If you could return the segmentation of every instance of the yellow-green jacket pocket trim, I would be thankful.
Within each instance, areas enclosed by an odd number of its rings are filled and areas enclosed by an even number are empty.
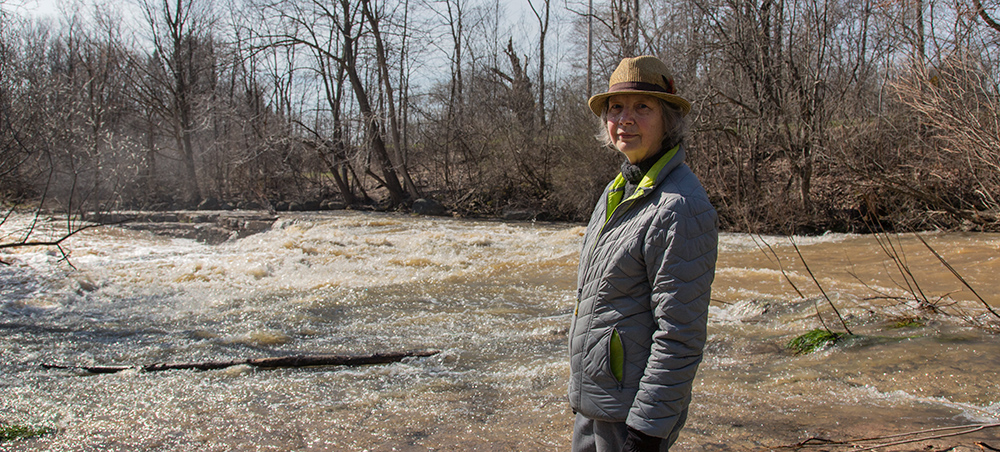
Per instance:
[[[624,375],[624,370],[625,356],[623,343],[617,329],[613,329],[609,346],[609,358],[612,375],[619,383],[623,381]]]

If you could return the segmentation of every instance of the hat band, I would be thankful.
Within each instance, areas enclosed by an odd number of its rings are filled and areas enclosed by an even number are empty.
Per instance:
[[[673,89],[666,89],[659,85],[651,83],[641,82],[623,82],[621,83],[617,83],[609,87],[609,92],[632,90],[651,91],[671,94],[675,93]]]

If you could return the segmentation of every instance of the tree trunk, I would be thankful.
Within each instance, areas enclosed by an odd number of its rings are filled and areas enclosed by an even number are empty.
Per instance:
[[[196,26],[190,20],[189,4],[183,0],[176,0],[172,15],[169,0],[164,0],[164,22],[170,37],[170,48],[159,50],[168,54],[172,80],[172,98],[175,141],[181,154],[186,182],[187,201],[199,202],[202,197],[196,174],[196,165],[192,137],[194,126],[192,115],[192,100],[194,85],[192,78],[196,72],[193,53],[196,44],[193,35],[184,28]]]
[[[357,38],[351,34],[352,24],[349,16],[350,2],[346,0],[342,0],[341,5],[345,14],[345,25],[342,29],[342,35],[344,39],[344,59],[340,62],[345,68],[365,123],[366,136],[380,168],[386,187],[389,192],[390,201],[393,206],[402,205],[405,199],[405,193],[395,171],[379,128],[376,115],[371,106],[370,98],[360,76],[357,71],[355,47]]]
[[[403,149],[398,117],[395,106],[395,101],[387,62],[386,53],[378,23],[379,22],[371,8],[370,0],[363,0],[363,9],[371,27],[376,46],[376,57],[380,75],[387,99],[388,116],[390,124],[390,132],[392,136],[395,160],[392,167],[401,175],[410,195],[415,198],[421,196],[409,173],[402,156]]]
[[[544,6],[544,11],[540,12],[535,9],[534,4],[528,1],[539,23],[540,30],[539,41],[538,93],[537,115],[539,123],[544,130],[546,123],[545,98],[545,54],[546,38],[549,26],[550,8],[551,0],[543,0]]]
[[[330,160],[322,144],[314,144],[314,148],[317,155],[326,166],[330,172],[341,194],[344,201],[347,205],[352,205],[356,203],[356,198],[348,182],[342,175],[339,166],[336,162]]]

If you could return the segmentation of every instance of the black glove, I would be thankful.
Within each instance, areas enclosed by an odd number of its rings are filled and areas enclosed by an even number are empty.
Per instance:
[[[650,436],[636,430],[629,426],[627,428],[627,437],[623,446],[623,452],[659,452],[661,442],[662,438]]]

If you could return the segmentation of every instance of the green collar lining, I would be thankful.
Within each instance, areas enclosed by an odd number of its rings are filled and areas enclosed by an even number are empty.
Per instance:
[[[617,207],[625,201],[630,201],[644,196],[647,191],[643,189],[649,189],[653,187],[660,172],[673,157],[677,154],[680,145],[673,148],[659,159],[642,178],[635,191],[628,199],[623,200],[624,192],[626,181],[623,175],[619,173],[613,182],[608,195],[607,209],[605,222],[609,221]]]

